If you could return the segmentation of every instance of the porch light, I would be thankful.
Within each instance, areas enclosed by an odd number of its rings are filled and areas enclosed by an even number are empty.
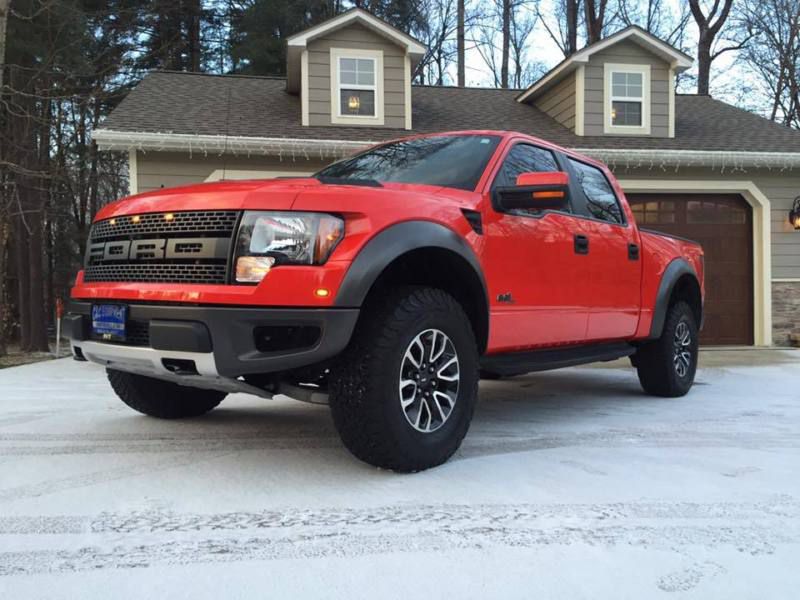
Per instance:
[[[359,110],[360,106],[360,100],[359,96],[353,95],[348,97],[348,107],[351,111],[355,111]]]
[[[789,213],[789,221],[795,230],[800,230],[800,195],[794,199],[793,205]]]

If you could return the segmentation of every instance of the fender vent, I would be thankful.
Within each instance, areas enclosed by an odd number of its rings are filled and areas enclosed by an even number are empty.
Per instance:
[[[466,209],[462,209],[462,213],[470,225],[474,232],[480,235],[484,234],[483,233],[482,224],[482,218],[480,212],[472,210]]]

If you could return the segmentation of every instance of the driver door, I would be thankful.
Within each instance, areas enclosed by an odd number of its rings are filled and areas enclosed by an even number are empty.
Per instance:
[[[498,210],[496,202],[492,202],[493,193],[500,187],[514,186],[520,173],[566,171],[553,151],[524,142],[516,142],[507,152],[485,198],[488,214],[485,220],[486,252],[488,258],[486,275],[490,298],[490,351],[509,351],[582,342],[585,338],[588,320],[588,285],[590,280],[589,263],[580,246],[581,236],[586,237],[590,223],[573,215],[569,197],[561,210]]]

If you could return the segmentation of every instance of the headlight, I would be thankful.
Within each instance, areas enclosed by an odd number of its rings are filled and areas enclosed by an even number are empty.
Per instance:
[[[323,264],[344,234],[344,223],[342,219],[328,214],[299,212],[259,212],[249,211],[244,214],[239,228],[236,249],[236,281],[243,283],[260,282],[272,266],[285,264],[304,265]]]

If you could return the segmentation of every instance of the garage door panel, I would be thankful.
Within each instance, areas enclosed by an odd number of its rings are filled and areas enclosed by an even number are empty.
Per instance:
[[[697,241],[703,246],[705,255],[706,287],[705,323],[700,342],[709,345],[748,345],[753,343],[753,272],[752,209],[742,197],[736,195],[702,194],[663,194],[633,194],[627,195],[639,223],[644,227]]]

